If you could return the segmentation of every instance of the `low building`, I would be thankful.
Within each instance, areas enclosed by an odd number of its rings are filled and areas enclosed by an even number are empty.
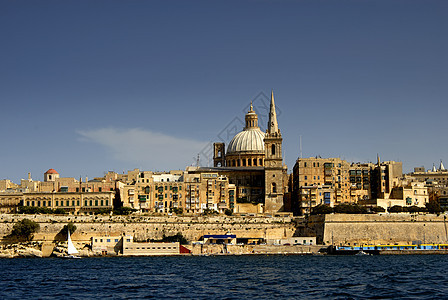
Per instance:
[[[109,255],[116,254],[114,255],[122,254],[123,244],[123,236],[92,236],[91,239],[91,247],[92,251],[97,253],[100,252],[104,255]]]
[[[278,244],[283,245],[316,245],[316,237],[292,237],[290,238],[278,240]]]
[[[191,252],[178,242],[169,243],[157,242],[134,242],[132,236],[123,237],[123,256],[159,256],[174,255],[187,254]]]
[[[236,244],[237,242],[237,240],[236,235],[232,234],[226,234],[222,235],[204,235],[203,238],[203,243],[206,244]]]

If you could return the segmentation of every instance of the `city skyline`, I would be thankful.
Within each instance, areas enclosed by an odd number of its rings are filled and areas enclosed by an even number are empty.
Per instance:
[[[137,168],[150,171],[180,170],[195,163],[195,159],[210,143],[220,141],[228,128],[242,131],[244,116],[251,101],[260,100],[273,89],[279,112],[278,121],[283,137],[284,160],[290,172],[300,153],[299,141],[301,136],[303,157],[338,157],[353,162],[376,161],[377,154],[384,160],[402,161],[404,173],[422,165],[427,169],[447,159],[445,131],[441,123],[447,109],[447,8],[448,4],[442,1],[298,1],[272,2],[268,1],[218,2],[195,1],[186,3],[175,1],[134,2],[112,1],[52,1],[28,2],[6,1],[0,4],[0,26],[4,34],[0,62],[3,140],[0,152],[0,179],[10,179],[17,183],[31,171],[33,179],[40,180],[47,169],[54,168],[64,177],[98,177],[111,170],[119,173]],[[201,165],[213,164],[204,154],[201,158]],[[266,127],[263,112],[258,111],[262,128]]]

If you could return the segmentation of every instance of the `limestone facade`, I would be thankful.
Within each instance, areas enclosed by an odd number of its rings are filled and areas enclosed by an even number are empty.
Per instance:
[[[228,177],[231,184],[236,185],[236,202],[243,203],[263,204],[263,213],[271,213],[284,211],[284,196],[288,186],[287,173],[287,167],[283,164],[282,149],[282,145],[283,139],[278,125],[273,92],[272,91],[268,125],[265,133],[260,130],[258,122],[258,116],[254,110],[251,102],[250,108],[245,117],[245,126],[243,130],[235,135],[230,142],[226,152],[224,143],[214,143],[214,171],[215,171]],[[195,171],[197,173],[203,171],[209,171],[213,168],[203,168]]]
[[[172,171],[168,173],[141,172],[137,176],[136,180],[128,180],[128,183],[122,189],[121,198],[124,205],[138,210],[142,212],[173,213],[181,211],[187,213],[200,214],[207,210],[212,210],[223,214],[226,209],[233,210],[235,199],[235,186],[231,184],[226,176],[220,175],[216,172],[204,172],[196,173],[188,172],[188,167],[186,171]]]

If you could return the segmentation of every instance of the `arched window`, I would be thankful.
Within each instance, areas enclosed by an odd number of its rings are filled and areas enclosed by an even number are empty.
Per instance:
[[[235,165],[235,160],[232,161],[232,166],[235,167],[236,163]]]
[[[275,144],[272,144],[271,147],[271,154],[274,155],[275,155]]]
[[[253,160],[253,165],[256,166],[257,166],[257,160],[255,157]]]
[[[277,190],[276,183],[272,183],[271,188],[272,193],[277,193]]]
[[[238,168],[241,164],[240,159],[238,159],[237,162],[237,163]]]
[[[242,166],[246,166],[246,159],[243,159],[242,162]]]
[[[217,156],[220,157],[221,157],[221,151],[218,151]]]
[[[248,162],[248,166],[251,166],[252,164],[252,160],[250,158],[246,161]]]
[[[263,166],[263,161],[260,157],[259,161],[259,165],[262,166]]]

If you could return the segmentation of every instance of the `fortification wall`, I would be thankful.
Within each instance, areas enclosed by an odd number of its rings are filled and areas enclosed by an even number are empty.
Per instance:
[[[376,244],[411,243],[414,241],[419,241],[427,243],[448,243],[447,215],[417,214],[368,214],[364,215],[350,214],[332,214],[321,216],[311,216],[309,220],[308,226],[312,228],[318,237],[318,243],[324,243],[327,245],[352,244],[364,244],[371,243]]]
[[[133,235],[135,240],[160,239],[165,235],[169,236],[181,232],[189,241],[194,241],[207,234],[223,234],[230,232],[240,238],[254,238],[277,239],[293,237],[295,229],[290,217],[235,217],[231,216],[193,217],[170,216],[166,217],[138,216],[65,216],[43,215],[22,215],[0,214],[0,234],[2,238],[11,233],[14,223],[24,218],[28,218],[40,224],[40,230],[35,235],[34,240],[49,241],[57,239],[57,235],[66,223],[73,222],[77,229],[71,238],[75,241],[89,241],[91,236],[108,235]]]

